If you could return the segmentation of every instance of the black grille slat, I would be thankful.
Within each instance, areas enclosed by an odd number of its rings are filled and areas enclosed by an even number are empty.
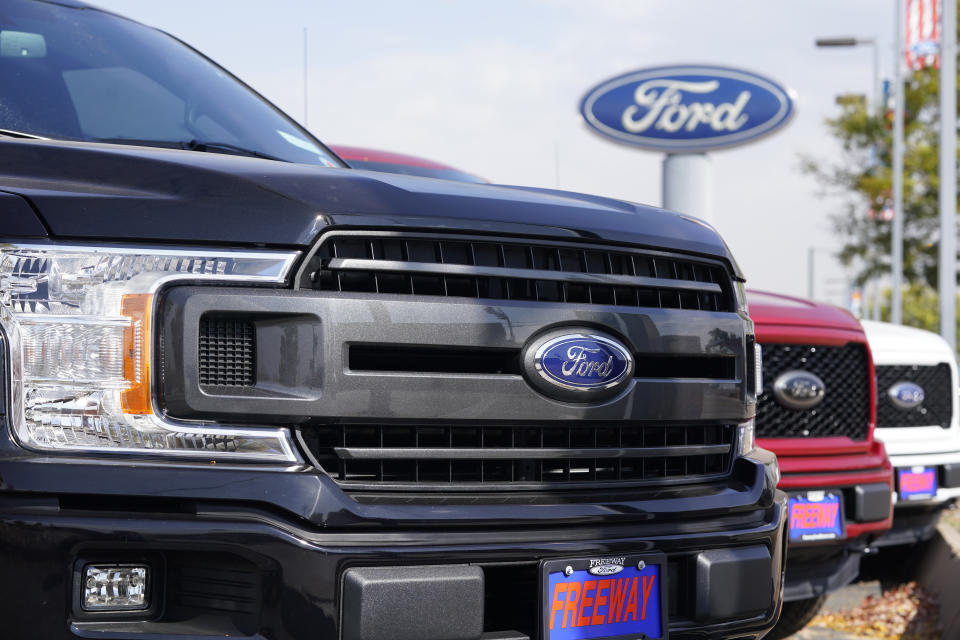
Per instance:
[[[848,437],[854,440],[865,440],[868,434],[870,418],[870,377],[867,353],[864,345],[858,343],[836,346],[762,343],[764,389],[758,400],[756,420],[756,432],[759,437]],[[778,403],[773,394],[774,383],[781,374],[792,370],[803,370],[814,374],[823,380],[825,391],[824,400],[816,407],[809,410],[796,410],[787,408]]]
[[[256,385],[255,327],[252,321],[240,319],[209,317],[201,317],[199,328],[198,350],[199,382],[201,386],[232,387],[250,387]]]
[[[944,362],[934,366],[900,365],[885,365],[876,367],[878,404],[877,405],[877,427],[894,427],[938,426],[949,429],[952,419],[952,387],[950,366]],[[924,389],[924,401],[920,406],[912,409],[901,409],[892,403],[888,392],[890,388],[900,382],[913,382]]]
[[[566,424],[485,426],[468,424],[418,425],[367,424],[329,425],[302,429],[303,439],[322,469],[348,489],[378,487],[387,484],[419,490],[437,490],[482,487],[486,490],[563,488],[668,481],[700,480],[729,473],[733,451],[734,427],[722,425],[669,426],[638,424],[595,424],[580,422],[573,426]]]
[[[720,311],[734,310],[731,282],[722,266],[679,256],[668,258],[626,250],[456,236],[440,237],[433,235],[397,237],[372,233],[356,235],[334,234],[325,238],[304,272],[312,275],[301,280],[300,287],[345,292],[409,294],[511,300]],[[386,251],[382,248],[395,245],[401,250]]]

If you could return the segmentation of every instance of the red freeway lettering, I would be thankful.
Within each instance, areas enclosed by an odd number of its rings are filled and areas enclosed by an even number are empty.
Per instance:
[[[567,592],[567,598],[562,616],[562,627],[567,628],[567,612],[570,612],[570,626],[573,627],[577,626],[577,604],[581,590],[581,584],[578,582],[571,582],[568,587]]]
[[[796,503],[792,505],[790,525],[791,529],[803,529],[830,528],[835,526],[839,505],[837,504],[812,504]]]
[[[643,576],[643,587],[641,616],[641,620],[645,620],[648,600],[654,584],[655,575]]]
[[[642,576],[641,577],[598,580],[588,580],[583,583],[575,582],[558,582],[554,587],[551,600],[550,629],[555,629],[558,614],[560,614],[560,624],[561,628],[573,627],[595,626],[613,622],[620,623],[630,621],[645,620],[649,599],[654,587],[656,575]],[[600,611],[604,604],[608,606],[606,612]]]
[[[634,577],[632,580],[631,587],[626,606],[624,609],[620,622],[625,622],[629,613],[633,611],[633,621],[637,621],[638,610],[638,603],[637,592],[638,578]]]
[[[615,579],[611,589],[610,604],[607,616],[607,622],[609,623],[619,619],[626,597],[627,584],[629,583],[629,579]]]
[[[913,493],[932,491],[933,487],[933,482],[934,476],[932,472],[924,472],[926,473],[916,474],[911,473],[902,475],[900,479],[901,485],[901,490],[906,492]]]
[[[583,584],[579,607],[577,623],[577,627],[588,626],[592,624],[589,616],[585,617],[584,614],[584,609],[586,608],[589,614],[589,608],[593,606],[594,598],[587,595],[596,588],[597,581],[593,580],[589,580],[584,583]]]
[[[565,596],[567,589],[567,583],[560,582],[555,585],[552,600],[550,619],[550,629],[554,628],[556,613],[563,612],[563,607],[566,600],[559,600],[557,596],[562,594]]]
[[[590,625],[602,625],[604,622],[604,615],[599,613],[600,607],[607,603],[607,596],[603,594],[604,590],[608,589],[612,580],[608,579],[604,580],[600,580],[598,583],[595,599],[594,612],[590,620]]]

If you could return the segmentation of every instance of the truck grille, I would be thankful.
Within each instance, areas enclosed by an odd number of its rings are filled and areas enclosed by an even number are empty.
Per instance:
[[[724,476],[730,469],[735,428],[723,425],[674,426],[578,422],[574,425],[532,425],[482,426],[467,424],[420,425],[352,424],[304,428],[300,435],[321,468],[347,489],[384,488],[391,485],[408,490],[494,489],[588,487],[598,484],[674,482]]]
[[[935,366],[876,366],[878,399],[877,412],[877,427],[906,427],[939,425],[943,428],[950,428],[952,416],[952,395],[951,372],[948,364],[942,363]],[[894,385],[903,381],[913,382],[924,389],[924,402],[918,407],[906,410],[897,407],[891,401],[887,391]]]
[[[431,234],[345,233],[327,235],[307,262],[298,279],[299,288],[344,292],[361,292],[612,305],[621,306],[726,311],[734,310],[729,277],[722,265],[669,254],[570,244]]]
[[[818,437],[845,436],[855,440],[864,440],[868,437],[870,418],[870,383],[868,359],[864,344],[850,343],[844,346],[833,346],[762,343],[764,388],[757,405],[756,428],[758,437]],[[778,403],[773,393],[773,386],[779,375],[792,370],[805,370],[821,378],[825,386],[825,395],[821,404],[811,410],[796,410],[787,408]]]

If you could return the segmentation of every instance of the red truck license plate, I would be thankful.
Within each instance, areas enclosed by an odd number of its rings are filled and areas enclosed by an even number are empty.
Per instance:
[[[844,537],[844,528],[842,496],[839,492],[818,490],[790,495],[788,500],[789,508],[789,534],[791,542],[811,542],[840,539]]]
[[[543,640],[633,640],[641,638],[664,640],[668,637],[666,606],[666,560],[664,554],[644,554],[640,555],[613,556],[545,561],[541,567],[541,579]]]

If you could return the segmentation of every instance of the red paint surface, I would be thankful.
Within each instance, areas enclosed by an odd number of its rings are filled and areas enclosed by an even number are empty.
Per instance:
[[[882,443],[874,440],[876,413],[875,371],[871,353],[867,346],[871,408],[867,440],[855,441],[845,437],[805,438],[758,438],[758,445],[777,454],[782,476],[779,488],[796,492],[811,489],[842,489],[862,484],[885,483],[893,490],[893,469]],[[866,337],[858,321],[846,311],[832,306],[780,295],[761,292],[748,292],[749,312],[755,324],[757,342],[762,345],[766,343],[783,343],[840,346],[853,342],[867,344]],[[892,505],[891,514],[886,520],[868,523],[847,522],[847,538],[851,539],[864,535],[882,532],[892,525]]]
[[[346,161],[355,160],[377,162],[422,167],[436,169],[454,169],[453,167],[420,157],[399,153],[366,148],[338,145],[327,145],[339,156]]]

